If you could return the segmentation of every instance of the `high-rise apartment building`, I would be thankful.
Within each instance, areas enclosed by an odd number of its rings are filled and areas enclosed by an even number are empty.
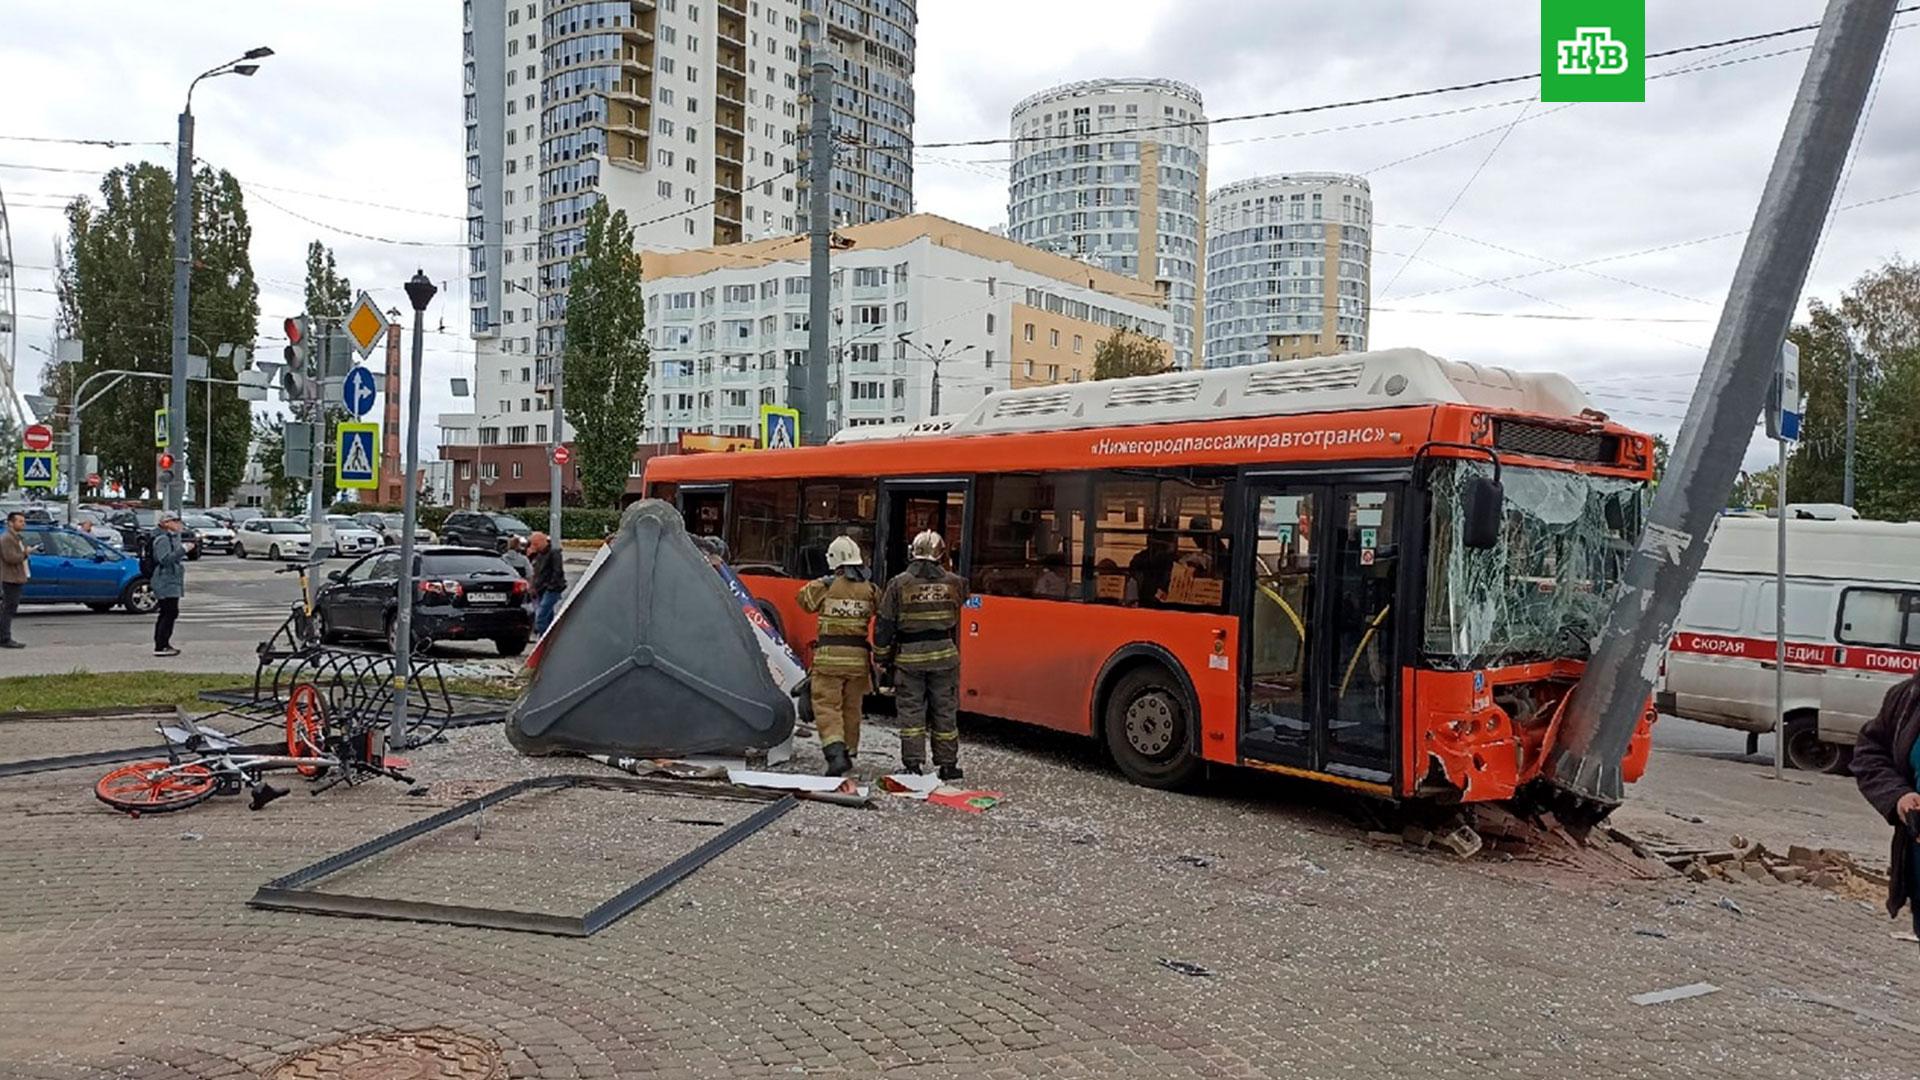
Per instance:
[[[1243,180],[1220,188],[1210,195],[1205,268],[1206,319],[1204,361],[1209,368],[1367,350],[1368,346],[1372,213],[1369,184],[1363,177],[1330,173],[1296,173]]]
[[[1168,306],[1176,367],[1195,366],[1204,340],[1204,281],[1200,270],[1206,241],[1206,171],[1208,134],[1201,95],[1191,86],[1164,79],[1102,79],[1062,85],[1028,97],[1011,112],[1012,157],[1008,235],[1013,240],[1078,259],[1139,281],[1144,295],[1164,294]]]
[[[599,199],[626,213],[641,250],[684,250],[792,234],[805,227],[800,147],[809,56],[826,4],[825,39],[838,63],[836,125],[849,127],[834,175],[836,204],[861,221],[905,214],[911,210],[911,144],[914,7],[900,0],[464,0],[469,332],[477,345],[472,412],[440,416],[445,452],[463,446],[548,442],[554,361],[562,349],[570,261],[583,244],[585,213]]]

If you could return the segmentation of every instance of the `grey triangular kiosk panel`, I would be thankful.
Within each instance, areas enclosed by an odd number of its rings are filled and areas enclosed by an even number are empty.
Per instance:
[[[679,513],[665,501],[645,500],[630,507],[607,552],[580,583],[538,648],[529,685],[508,716],[508,740],[523,753],[579,752],[654,757],[766,749],[787,740],[795,723],[793,700],[775,684],[762,649],[735,596],[686,533]]]

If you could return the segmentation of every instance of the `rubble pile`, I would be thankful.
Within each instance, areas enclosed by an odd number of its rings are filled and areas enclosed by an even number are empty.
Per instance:
[[[1783,854],[1736,836],[1726,851],[1670,851],[1659,856],[1695,882],[1714,880],[1748,880],[1763,883],[1804,884],[1832,891],[1851,899],[1873,901],[1885,898],[1888,882],[1883,874],[1860,865],[1850,854],[1841,851],[1793,845]]]

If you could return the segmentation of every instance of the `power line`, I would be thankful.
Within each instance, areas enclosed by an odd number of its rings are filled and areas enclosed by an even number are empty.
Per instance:
[[[1401,264],[1382,291],[1389,292],[1431,239],[1437,229],[1443,224],[1458,205],[1518,124],[1524,120],[1533,103],[1529,101],[1522,108],[1520,113],[1507,125],[1501,135],[1462,185],[1434,223],[1421,237],[1414,249]]]
[[[0,141],[93,146],[109,148],[129,146],[169,146],[173,145],[170,141],[160,140],[125,140],[16,135],[8,135],[0,134]]]

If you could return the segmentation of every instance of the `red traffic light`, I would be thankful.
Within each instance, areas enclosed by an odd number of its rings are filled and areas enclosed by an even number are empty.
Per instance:
[[[300,318],[290,317],[284,320],[283,329],[290,346],[296,346],[301,343],[303,335]]]
[[[158,459],[159,467],[163,469],[170,469],[174,467],[174,456],[170,453],[164,452],[160,454]]]

